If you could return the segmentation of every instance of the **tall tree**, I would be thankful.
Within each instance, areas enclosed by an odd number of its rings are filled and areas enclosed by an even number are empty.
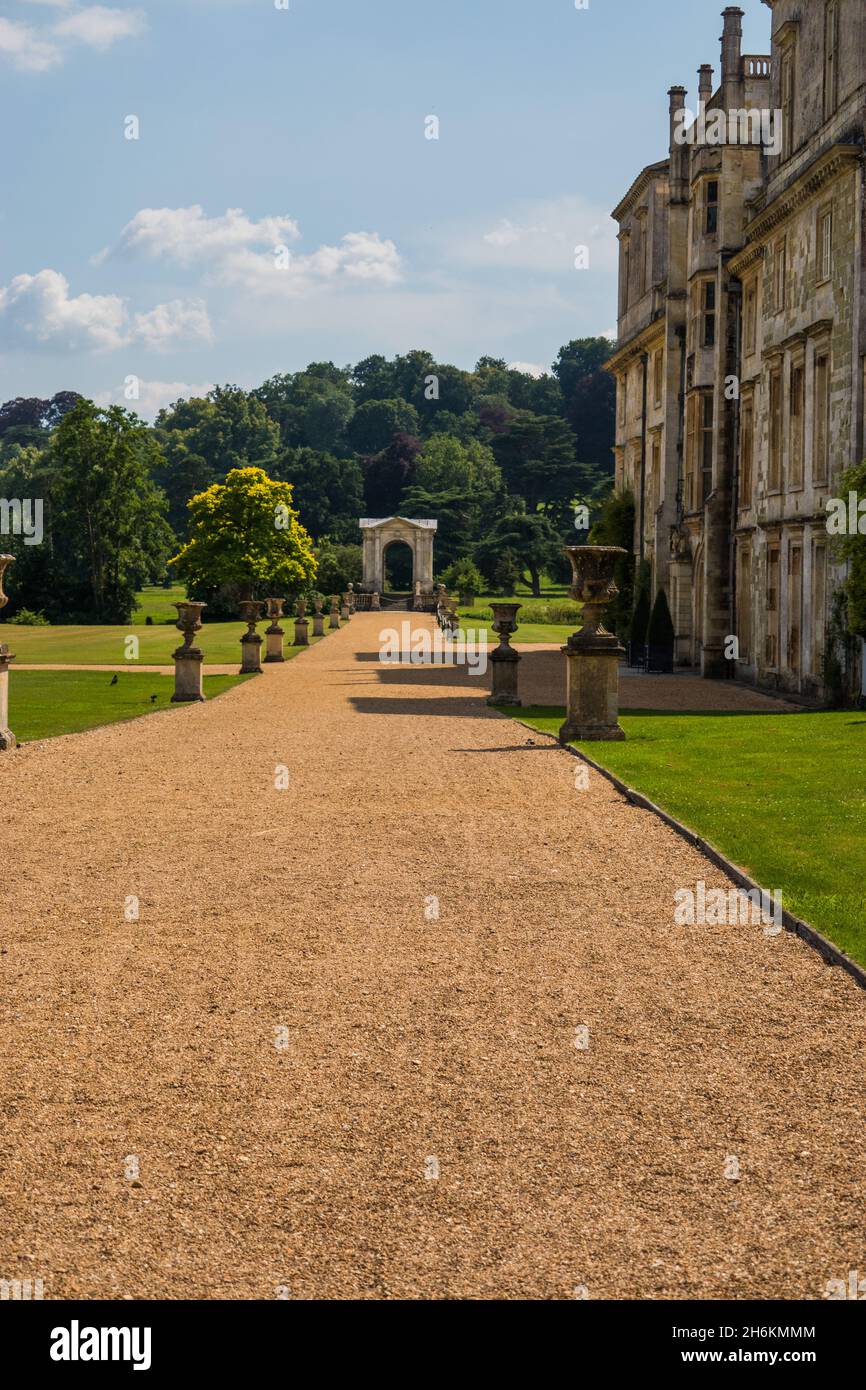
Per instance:
[[[292,484],[272,480],[259,468],[232,469],[223,483],[214,485],[190,500],[190,539],[172,562],[193,591],[204,594],[226,585],[236,585],[240,599],[250,599],[267,587],[290,597],[304,591],[316,577],[317,568],[311,539],[294,509]]]

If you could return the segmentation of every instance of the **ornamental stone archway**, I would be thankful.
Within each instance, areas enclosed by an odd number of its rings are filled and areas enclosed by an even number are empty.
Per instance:
[[[436,520],[391,517],[382,519],[364,518],[359,521],[363,542],[363,578],[361,588],[364,593],[385,593],[385,552],[393,541],[403,542],[411,549],[413,564],[412,591],[415,592],[419,583],[421,595],[427,596],[433,594],[433,541],[438,524]]]

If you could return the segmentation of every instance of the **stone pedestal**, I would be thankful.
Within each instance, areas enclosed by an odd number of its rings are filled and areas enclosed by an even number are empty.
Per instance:
[[[179,647],[173,654],[175,665],[175,688],[171,702],[203,702],[205,698],[203,691],[203,654],[200,649],[192,648],[185,650]]]
[[[518,692],[518,668],[521,657],[510,645],[510,637],[517,629],[516,614],[522,604],[500,604],[494,603],[492,607],[494,616],[493,629],[500,635],[500,644],[490,655],[492,670],[492,691],[486,702],[491,706],[521,706]]]
[[[174,604],[178,612],[177,628],[183,633],[184,643],[173,654],[175,665],[175,687],[171,702],[204,702],[203,683],[203,653],[193,642],[194,636],[202,627],[201,614],[206,604],[197,602],[185,601]]]
[[[262,637],[256,632],[256,626],[261,617],[263,604],[257,601],[247,600],[241,602],[240,609],[243,620],[247,622],[248,630],[241,638],[242,654],[241,674],[255,674],[262,673],[261,655]]]
[[[378,592],[374,592],[372,596],[371,605],[371,609],[374,611],[380,611],[381,607],[380,595]]]
[[[17,741],[8,724],[8,696],[9,670],[10,664],[16,657],[10,652],[8,647],[5,643],[0,646],[0,751],[10,751],[17,746]]]
[[[265,663],[281,663],[285,660],[283,648],[284,631],[280,625],[285,599],[270,598],[266,599],[267,613],[271,620],[271,624],[265,631],[266,647]]]
[[[356,599],[354,591],[354,587],[351,582],[348,586],[347,598],[350,616],[354,614],[356,610]]]
[[[320,637],[324,635],[324,620],[322,610],[322,599],[317,597],[314,601],[313,634],[314,637]]]
[[[574,582],[571,591],[572,597],[583,604],[583,628],[572,635],[563,651],[567,660],[567,706],[566,719],[559,732],[560,741],[620,741],[626,737],[618,721],[619,663],[625,653],[617,638],[602,627],[604,609],[618,593],[613,577],[616,560],[624,551],[617,547],[568,547],[566,551],[572,563]]]
[[[336,600],[332,600],[329,615],[329,630],[339,629],[340,625],[340,612],[338,604]]]
[[[343,596],[340,615],[342,621],[348,621],[351,615],[350,610],[348,594]]]

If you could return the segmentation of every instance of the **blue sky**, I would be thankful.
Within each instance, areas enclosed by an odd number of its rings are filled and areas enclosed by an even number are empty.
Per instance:
[[[0,399],[72,389],[123,403],[126,377],[138,377],[140,413],[218,381],[249,385],[320,358],[345,362],[422,347],[467,368],[483,353],[547,368],[562,342],[615,329],[615,236],[609,214],[641,166],[665,155],[667,88],[681,82],[694,94],[699,63],[719,63],[720,0],[593,0],[582,11],[570,0],[288,0],[153,0],[92,5],[86,0],[0,0],[0,119],[5,136],[0,215]],[[769,9],[747,0],[744,51],[769,52]],[[575,246],[589,247],[589,269],[574,269]],[[424,137],[429,116],[439,118],[438,140]],[[139,120],[138,140],[124,137],[130,115]]]

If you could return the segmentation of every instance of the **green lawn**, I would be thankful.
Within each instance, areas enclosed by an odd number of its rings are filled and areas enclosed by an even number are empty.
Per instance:
[[[132,618],[132,625],[145,625],[149,616],[155,624],[176,623],[177,611],[173,605],[177,602],[184,601],[187,597],[185,584],[177,583],[168,588],[160,586],[147,586],[136,594],[136,600],[139,605]]]
[[[620,714],[627,742],[579,744],[586,753],[706,839],[769,891],[781,888],[784,906],[826,935],[857,961],[866,964],[866,718],[854,711],[781,714],[672,714],[633,712]],[[564,716],[563,709],[537,708],[507,711],[546,732],[557,733]]]
[[[53,664],[116,665],[128,664],[133,671],[136,665],[172,665],[172,653],[183,641],[176,628],[166,626],[49,626],[25,627],[0,623],[0,640],[7,643],[20,664]],[[241,663],[240,638],[247,628],[243,622],[206,624],[196,638],[208,665]],[[293,622],[284,621],[285,656],[296,656],[303,648],[288,646],[294,631]],[[138,643],[138,662],[126,658],[128,637],[134,637]],[[265,624],[258,629],[263,634]]]
[[[129,719],[165,708],[178,709],[183,706],[170,703],[175,681],[171,677],[133,671],[118,673],[117,684],[111,685],[111,674],[104,672],[15,671],[14,666],[10,674],[10,725],[20,743],[63,734],[78,732],[98,726]],[[253,677],[214,675],[204,677],[204,691],[208,700]]]

